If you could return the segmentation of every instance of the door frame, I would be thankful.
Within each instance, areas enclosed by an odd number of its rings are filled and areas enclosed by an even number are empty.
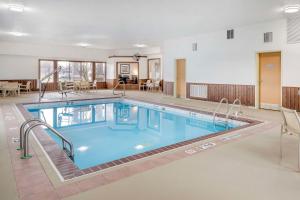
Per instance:
[[[282,82],[283,78],[282,73],[283,75],[282,70],[282,51],[280,50],[275,50],[273,51],[264,51],[256,52],[256,77],[255,94],[255,108],[257,109],[261,109],[260,94],[261,87],[260,86],[260,54],[269,53],[280,53],[280,69],[281,67],[280,76],[281,77],[280,84],[280,105],[278,106],[282,106],[282,86],[283,88]]]
[[[187,79],[186,80],[187,75],[186,70],[187,72],[186,68],[187,70],[187,59],[185,58],[176,58],[175,61],[175,68],[174,87],[173,89],[174,97],[177,98],[177,60],[185,60],[185,95],[184,99],[188,98],[187,97],[187,89],[186,87]]]

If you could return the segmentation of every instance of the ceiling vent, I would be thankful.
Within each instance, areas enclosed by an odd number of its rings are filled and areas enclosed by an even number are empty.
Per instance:
[[[192,51],[195,52],[198,50],[198,44],[197,43],[193,43],[192,46]]]
[[[268,32],[264,33],[264,43],[269,43],[273,42],[273,32]]]
[[[287,40],[288,44],[293,44],[300,43],[300,14],[299,14],[297,15],[296,15],[288,17],[287,22]]]
[[[227,30],[227,39],[234,39],[234,29],[230,29],[232,30]]]

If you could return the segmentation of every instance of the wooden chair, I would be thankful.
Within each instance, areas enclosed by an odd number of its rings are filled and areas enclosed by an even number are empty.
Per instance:
[[[291,134],[295,134],[299,137],[298,146],[298,171],[300,168],[300,119],[296,110],[292,110],[284,108],[282,108],[281,111],[283,118],[283,123],[281,127],[280,146],[280,161],[281,161],[283,156],[282,145],[282,138],[284,135]]]
[[[24,92],[29,93],[31,90],[31,81],[27,81],[26,85],[20,85],[20,90],[22,91],[26,91]]]

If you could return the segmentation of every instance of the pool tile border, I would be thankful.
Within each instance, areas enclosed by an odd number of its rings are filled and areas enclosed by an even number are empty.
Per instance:
[[[38,128],[33,131],[36,137],[39,141],[55,166],[64,180],[68,180],[85,175],[96,172],[102,171],[106,169],[148,157],[172,150],[192,144],[198,142],[223,135],[231,132],[243,129],[260,124],[263,122],[244,118],[239,118],[238,121],[248,122],[248,124],[226,131],[224,131],[211,135],[204,136],[163,147],[142,153],[130,156],[92,167],[81,170],[71,161],[65,153],[51,138],[42,128]],[[154,104],[188,111],[203,114],[213,115],[211,112],[201,111],[196,109],[188,108],[181,106],[165,104],[129,98],[124,99],[138,101],[146,103]],[[16,106],[23,115],[26,120],[32,118],[31,114],[29,113],[23,105],[27,104],[17,104]],[[74,101],[98,100],[99,98],[94,99],[89,99],[71,100]],[[42,102],[45,103],[51,103],[66,102],[64,101],[57,101],[53,102]],[[217,117],[224,117],[226,116],[221,114]],[[100,98],[103,99],[112,99],[110,98]]]

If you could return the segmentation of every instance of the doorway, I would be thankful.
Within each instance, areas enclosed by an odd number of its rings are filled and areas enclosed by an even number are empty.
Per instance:
[[[272,52],[270,53],[260,53],[259,56],[259,100],[260,108],[265,109],[279,110],[281,105],[281,52]]]
[[[186,98],[186,60],[184,59],[177,59],[176,62],[176,97],[179,98]]]

